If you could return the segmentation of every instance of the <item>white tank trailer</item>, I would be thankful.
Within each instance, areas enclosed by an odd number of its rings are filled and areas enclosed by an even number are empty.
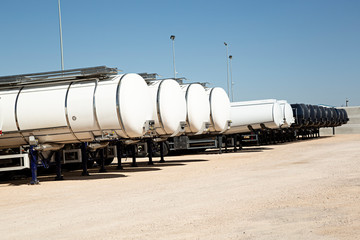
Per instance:
[[[284,119],[281,108],[280,104],[274,99],[268,99],[266,100],[245,101],[241,102],[232,102],[231,105],[230,110],[231,128],[224,134],[234,134],[239,133],[250,132],[252,128],[253,130],[265,128],[276,129],[280,127],[284,124]]]
[[[208,94],[210,107],[210,122],[211,124],[209,130],[211,132],[215,132],[222,133],[229,129],[231,124],[230,117],[230,102],[229,98],[227,94],[223,88],[216,87],[214,88],[210,88],[206,89],[206,93]]]
[[[136,74],[124,74],[122,75],[114,75],[105,79],[89,78],[79,81],[60,81],[56,84],[47,85],[47,83],[7,88],[0,88],[0,96],[2,104],[2,130],[3,134],[0,138],[0,148],[16,147],[30,144],[35,139],[40,144],[61,144],[102,140],[113,138],[135,139],[144,136],[147,126],[152,119],[149,89],[143,78]]]
[[[294,122],[295,124],[295,119],[293,115],[293,111],[291,105],[285,100],[278,100],[277,102],[280,104],[283,118],[284,118],[284,124],[280,127],[284,128],[285,127],[290,127]]]
[[[154,126],[157,136],[166,136],[170,137],[178,135],[185,131],[186,119],[186,101],[182,90],[178,82],[172,79],[167,79],[165,80],[161,80],[153,81],[148,83],[150,91],[151,102],[153,105],[153,110],[152,117],[155,121]]]
[[[210,112],[210,106],[208,94],[206,92],[204,87],[201,84],[193,83],[192,84],[182,85],[181,86],[186,102],[186,111],[187,109],[186,118],[186,123],[187,125],[184,132],[188,135],[197,135],[205,133],[209,130],[210,124],[209,120]]]

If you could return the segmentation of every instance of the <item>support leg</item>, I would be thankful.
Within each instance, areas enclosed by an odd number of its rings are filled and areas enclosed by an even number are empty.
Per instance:
[[[105,172],[106,172],[105,165],[104,150],[104,148],[103,148],[101,149],[100,150],[100,156],[101,160],[100,158],[101,165],[99,171],[100,173]]]
[[[237,138],[238,140],[237,135],[236,133],[233,138],[234,140],[234,152],[237,152]]]
[[[242,150],[242,138],[240,134],[238,137],[239,141],[239,145],[237,146],[239,146],[239,150]]]
[[[120,141],[119,140],[116,144],[117,152],[117,157],[118,163],[117,168],[118,170],[122,170],[123,169],[121,161],[122,153],[122,146]]]
[[[56,175],[55,180],[62,180],[64,179],[62,175],[61,162],[61,155],[62,155],[60,150],[58,151],[56,151],[55,154],[56,170]]]
[[[164,157],[164,142],[159,142],[160,146],[160,163],[164,163],[165,162]]]
[[[35,185],[40,183],[39,182],[37,178],[37,154],[35,150],[34,151],[34,146],[30,146],[30,155],[31,161],[30,159],[31,168],[32,180],[30,182],[31,185]]]
[[[225,151],[227,154],[228,150],[228,143],[226,135],[224,138],[225,138]]]
[[[223,136],[219,135],[216,137],[218,138],[218,142],[219,152],[217,153],[222,154],[222,137]]]
[[[131,166],[134,167],[138,167],[137,163],[136,162],[136,145],[131,145],[132,155],[132,162]]]
[[[152,160],[153,149],[152,148],[152,140],[150,139],[148,140],[147,141],[148,157],[149,158],[148,165],[154,165],[153,161]]]
[[[81,175],[84,176],[90,176],[90,175],[87,168],[88,158],[87,147],[87,143],[81,143],[81,147],[82,161],[82,166],[83,170]]]

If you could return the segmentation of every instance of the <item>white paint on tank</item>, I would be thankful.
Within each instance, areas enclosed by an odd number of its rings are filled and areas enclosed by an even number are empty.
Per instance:
[[[180,127],[180,122],[186,122],[186,102],[182,91],[178,82],[172,79],[167,79],[151,82],[149,84],[151,102],[153,106],[153,117],[151,118],[155,120],[155,128],[158,135],[171,135],[178,131]]]
[[[210,118],[211,126],[210,131],[221,132],[222,132],[228,129],[228,121],[230,121],[230,101],[228,96],[224,89],[217,87],[213,88],[210,88],[206,90],[207,93],[209,97],[210,109]]]
[[[116,106],[117,98],[117,90],[120,79],[123,75],[119,75],[114,78],[107,80],[102,81],[98,83],[95,94],[95,106],[97,118],[100,128],[101,129],[106,132],[110,131],[114,131],[118,133],[122,137],[126,137],[125,133],[123,133],[119,120],[117,112],[117,104]]]
[[[4,135],[0,137],[0,147],[14,147],[26,144],[30,136],[34,136],[42,143],[72,143],[82,141],[91,141],[100,136],[107,130],[113,130],[122,138],[137,138],[143,136],[144,124],[147,120],[151,120],[151,107],[148,87],[143,78],[136,74],[125,74],[101,81],[97,83],[92,80],[86,80],[72,84],[66,83],[59,85],[31,87],[27,86],[22,89],[0,91],[3,109],[7,114],[3,115],[3,129]]]
[[[280,104],[282,112],[282,114],[284,118],[284,125],[283,123],[282,127],[290,127],[294,122],[295,124],[295,117],[294,119],[292,108],[290,104],[285,100],[278,100],[279,105]]]
[[[202,134],[203,132],[207,130],[207,126],[210,120],[209,115],[210,117],[210,108],[209,99],[203,86],[199,84],[193,83],[195,84],[182,85],[182,90],[184,94],[186,100],[187,108],[187,125],[186,130],[185,128],[186,133],[198,134]]]
[[[118,113],[123,125],[123,130],[129,138],[137,138],[143,136],[144,132],[143,131],[144,123],[148,120],[152,120],[152,106],[150,100],[150,96],[149,89],[144,79],[140,75],[136,74],[126,74],[121,77],[117,94],[118,98],[117,97]]]
[[[91,82],[86,82],[82,83],[82,82],[72,84],[69,89],[67,100],[67,111],[71,128],[75,132],[86,131],[91,130],[89,131],[99,130],[99,129],[95,120],[94,107],[94,93],[96,85],[95,81]]]
[[[16,109],[17,119],[19,126],[20,130],[30,130],[48,128],[53,128],[66,127],[67,123],[65,113],[65,98],[67,90],[68,85],[59,85],[61,86],[43,87],[45,88],[35,87],[25,87],[20,93],[18,97],[17,105]]]
[[[246,132],[250,131],[248,127],[250,125],[254,129],[260,129],[262,123],[266,127],[275,129],[280,127],[284,123],[282,115],[281,108],[279,104],[276,100],[272,99],[265,100],[248,101],[240,102],[235,102],[231,103],[230,114],[231,122],[231,128],[225,133],[228,134]]]
[[[2,114],[3,123],[2,125],[3,131],[13,132],[18,130],[16,125],[15,112],[15,104],[19,89],[14,89],[16,90],[0,91],[0,95],[2,104],[2,112],[7,114]]]

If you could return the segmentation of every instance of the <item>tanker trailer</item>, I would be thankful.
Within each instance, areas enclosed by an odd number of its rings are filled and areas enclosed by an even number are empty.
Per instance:
[[[230,124],[230,102],[228,97],[225,91],[222,88],[217,87],[213,88],[207,88],[206,91],[207,96],[207,100],[210,106],[210,113],[207,117],[209,124],[208,126],[209,128],[206,134],[200,134],[187,136],[185,135],[179,136],[169,139],[169,145],[171,150],[190,150],[195,151],[202,150],[210,148],[219,148],[222,143],[220,139],[222,138],[222,134],[229,128]]]
[[[117,69],[102,67],[95,67],[62,71],[0,77],[0,94],[3,110],[3,134],[0,138],[0,149],[25,147],[30,150],[30,155],[33,150],[46,151],[47,149],[54,150],[60,148],[65,144],[71,144],[95,141],[99,142],[117,139],[137,139],[143,136],[151,123],[151,113],[150,98],[147,84],[138,74],[127,74],[117,75]],[[20,164],[20,168],[26,164]]]
[[[186,117],[186,122],[187,126],[185,128],[185,133],[188,135],[197,135],[202,134],[208,131],[210,126],[209,120],[210,113],[210,109],[209,98],[206,92],[204,87],[200,84],[196,83],[191,83],[193,84],[181,85],[181,86],[186,102],[186,108],[187,112]]]
[[[291,105],[285,100],[278,100],[279,105],[280,104],[282,111],[282,115],[284,119],[284,123],[281,127],[281,129],[277,131],[277,135],[275,138],[280,141],[282,142],[289,141],[293,141],[295,138],[295,136],[292,128],[291,127],[295,122]]]
[[[230,101],[228,96],[224,89],[219,87],[214,87],[216,88],[210,88],[206,89],[206,93],[208,94],[210,106],[210,124],[211,122],[210,129],[209,127],[210,132],[222,133],[229,129],[231,124],[230,115]]]
[[[305,104],[291,104],[291,106],[293,110],[293,114],[295,118],[295,122],[293,126],[297,128],[300,128],[309,125],[310,121],[309,120],[309,111]]]
[[[251,132],[255,137],[257,144],[262,143],[268,143],[272,142],[276,140],[276,135],[274,129],[279,129],[284,123],[284,117],[283,117],[280,104],[274,99],[269,99],[265,100],[260,100],[239,102],[235,102],[231,103],[230,114],[231,123],[231,127],[226,133],[227,135],[232,134],[236,134],[240,135],[238,139],[243,139],[242,133],[247,133]]]
[[[186,101],[184,97],[180,86],[178,82],[172,79],[168,79],[164,80],[160,80],[149,82],[148,83],[150,91],[151,101],[153,108],[152,119],[154,119],[154,125],[155,131],[157,136],[164,137],[171,137],[182,133],[185,131],[186,119]]]
[[[261,100],[238,102],[232,102],[230,110],[231,128],[225,134],[242,133],[249,132],[253,130],[258,130],[266,128],[275,129],[281,127],[284,123],[284,121],[280,105],[277,101],[272,99],[266,100]]]
[[[342,120],[342,124],[346,124],[349,120],[347,113],[345,109],[338,109],[338,111],[341,111],[343,115],[341,116],[343,116]]]
[[[322,118],[323,118],[321,109],[320,108],[318,105],[313,105],[314,111],[315,109],[316,123],[316,127],[320,127],[322,124]]]
[[[317,122],[315,109],[313,105],[307,104],[306,103],[307,110],[308,108],[309,115],[309,119],[310,121],[308,126],[311,127],[312,127],[316,126]]]
[[[285,100],[278,100],[277,102],[280,104],[282,112],[282,115],[284,119],[284,124],[280,127],[290,127],[295,121],[293,114],[293,112],[290,104]]]
[[[320,127],[326,127],[327,123],[327,113],[324,107],[322,106],[318,106],[319,108],[320,113],[321,111],[321,116]]]
[[[167,155],[169,149],[168,142],[164,142],[170,137],[177,136],[185,132],[186,120],[186,101],[182,90],[178,82],[172,79],[158,80],[155,77],[150,79],[146,80],[149,87],[152,107],[152,117],[154,120],[154,134],[143,141],[137,144],[138,151],[138,156],[144,156],[148,155],[149,159],[149,164],[153,164],[152,159],[153,155],[161,157],[160,163],[164,161],[164,155]],[[147,76],[149,74],[143,74]]]

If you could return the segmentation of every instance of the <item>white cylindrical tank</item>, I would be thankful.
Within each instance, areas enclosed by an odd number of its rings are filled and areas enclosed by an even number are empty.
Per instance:
[[[184,130],[184,125],[186,121],[186,101],[180,86],[178,82],[172,79],[168,79],[164,80],[154,81],[149,83],[151,102],[153,106],[153,113],[152,117],[155,121],[155,129],[156,133],[160,136],[168,136],[175,135]]]
[[[280,104],[282,112],[282,114],[284,118],[284,125],[283,123],[282,127],[290,127],[294,122],[295,124],[295,117],[294,119],[292,108],[290,104],[285,100],[278,100],[279,105]]]
[[[152,106],[150,100],[150,96],[149,89],[144,79],[139,74],[123,74],[109,81],[100,81],[95,94],[96,104],[96,114],[100,129],[103,131],[115,131],[121,138],[137,138],[143,136],[144,132],[143,131],[144,123],[148,120],[152,120]]]
[[[245,132],[250,132],[249,127],[256,129],[261,129],[263,125],[268,128],[279,128],[284,122],[282,114],[280,105],[277,101],[272,99],[266,100],[260,100],[239,102],[235,102],[231,103],[230,114],[231,124],[231,128],[225,133],[228,134],[238,133]]]
[[[201,85],[196,83],[192,83],[194,84],[182,85],[181,87],[186,100],[187,112],[186,119],[187,125],[185,130],[187,134],[201,134],[208,130],[209,123],[210,109],[209,99],[204,87]]]
[[[230,121],[230,101],[228,96],[224,89],[217,87],[213,88],[210,88],[206,90],[207,93],[209,97],[210,109],[210,131],[215,132],[222,132],[226,131],[229,127]]]
[[[96,138],[105,136],[109,134],[123,138],[137,138],[142,136],[145,121],[151,120],[151,107],[148,87],[142,77],[136,74],[123,74],[101,81],[91,80],[47,86],[26,86],[19,89],[0,90],[3,110],[3,130],[4,135],[0,137],[0,148],[21,146],[29,143],[29,137],[34,136],[41,143],[69,143],[85,141],[92,141]]]

